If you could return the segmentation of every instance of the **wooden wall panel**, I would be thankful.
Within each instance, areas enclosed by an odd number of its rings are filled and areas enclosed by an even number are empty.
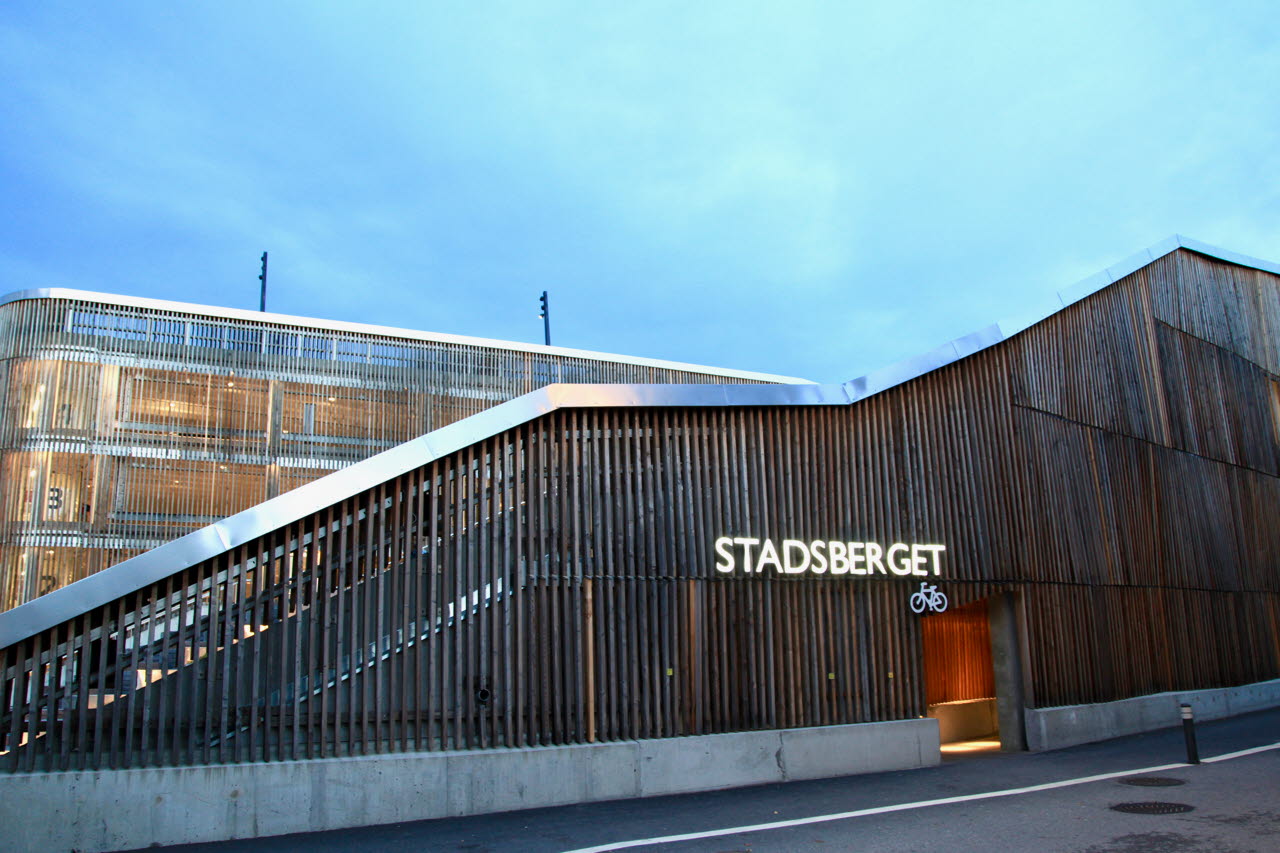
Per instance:
[[[1168,432],[1156,367],[1157,355],[1151,333],[1151,317],[1147,305],[1147,277],[1152,268],[1169,262],[1166,257],[1128,277],[1122,286],[1112,286],[1094,294],[1022,332],[1009,343],[1013,403],[1117,433],[1164,444]]]
[[[1264,271],[1243,267],[1184,250],[1165,258],[1151,266],[1153,316],[1161,322],[1237,354],[1274,375],[1280,375],[1280,277]]]
[[[1161,323],[1155,324],[1160,354],[1163,391],[1168,404],[1171,433],[1168,445],[1199,455],[1276,475],[1280,473],[1280,416],[1272,402],[1274,380],[1266,371],[1239,355]]]
[[[1052,706],[1106,701],[1128,695],[1229,686],[1274,678],[1280,658],[1272,625],[1280,598],[1274,593],[1251,594],[1153,588],[1028,585],[1024,591],[1030,626],[1032,667],[1041,675],[1035,680],[1037,705]]]
[[[967,606],[955,607],[943,613],[930,615],[921,620],[926,704],[931,705],[947,702],[995,697],[995,693],[988,611],[986,601],[979,601]]]

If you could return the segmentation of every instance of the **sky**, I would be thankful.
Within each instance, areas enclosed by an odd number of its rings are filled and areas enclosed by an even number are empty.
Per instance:
[[[0,20],[0,293],[58,286],[256,310],[260,253],[269,251],[269,311],[541,344],[538,295],[550,292],[553,344],[841,383],[1040,304],[1045,297],[1175,233],[1266,260],[1280,260],[1280,4],[1269,2],[770,3],[352,2],[82,2],[7,0]]]

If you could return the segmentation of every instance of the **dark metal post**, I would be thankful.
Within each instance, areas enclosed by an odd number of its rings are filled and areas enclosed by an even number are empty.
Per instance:
[[[549,314],[548,291],[543,291],[540,298],[540,312],[539,316],[544,320],[544,333],[545,345],[550,346],[551,342]]]
[[[1200,764],[1198,752],[1192,707],[1186,703],[1182,703],[1180,708],[1187,754],[1188,764]]]
[[[267,281],[268,253],[264,251],[261,258],[261,271],[259,277],[261,282],[260,311],[265,312],[266,302]]]

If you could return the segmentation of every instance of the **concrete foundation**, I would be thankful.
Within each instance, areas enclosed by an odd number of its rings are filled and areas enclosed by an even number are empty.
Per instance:
[[[929,706],[927,712],[928,716],[938,720],[941,743],[947,743],[978,738],[996,733],[999,727],[996,698],[991,698],[948,702]]]
[[[1212,720],[1280,706],[1280,679],[1229,688],[1161,693],[1104,703],[1025,710],[1028,748],[1033,751],[1044,751],[1180,725],[1179,706],[1183,703],[1191,704],[1196,720]]]
[[[103,851],[286,834],[586,802],[676,793],[928,766],[940,763],[938,724],[933,718],[878,723],[573,746],[409,754],[257,764],[8,775],[0,777],[0,816],[4,849],[16,851],[76,850]]]

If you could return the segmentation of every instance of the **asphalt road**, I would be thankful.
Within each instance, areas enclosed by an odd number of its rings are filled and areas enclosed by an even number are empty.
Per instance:
[[[691,840],[630,845],[627,849],[668,853],[762,851],[856,850],[883,853],[914,851],[1075,851],[1079,853],[1146,853],[1152,851],[1235,853],[1280,851],[1280,748],[1196,766],[1186,766],[1182,729],[1168,730],[1047,753],[989,754],[951,760],[935,768],[677,796],[582,805],[213,844],[189,845],[167,849],[211,853],[366,851],[570,851],[687,833],[728,832]],[[1201,757],[1208,758],[1280,742],[1279,709],[1197,726]],[[1074,781],[1104,774],[1122,775],[1028,792],[918,807],[909,804]],[[1128,814],[1111,810],[1116,804],[1155,801],[1191,806],[1193,810],[1177,814]],[[1177,764],[1145,775],[1183,782],[1166,787],[1137,787],[1120,781],[1131,771]],[[826,821],[815,818],[888,807],[900,809]],[[735,828],[788,821],[799,824],[747,832]]]

